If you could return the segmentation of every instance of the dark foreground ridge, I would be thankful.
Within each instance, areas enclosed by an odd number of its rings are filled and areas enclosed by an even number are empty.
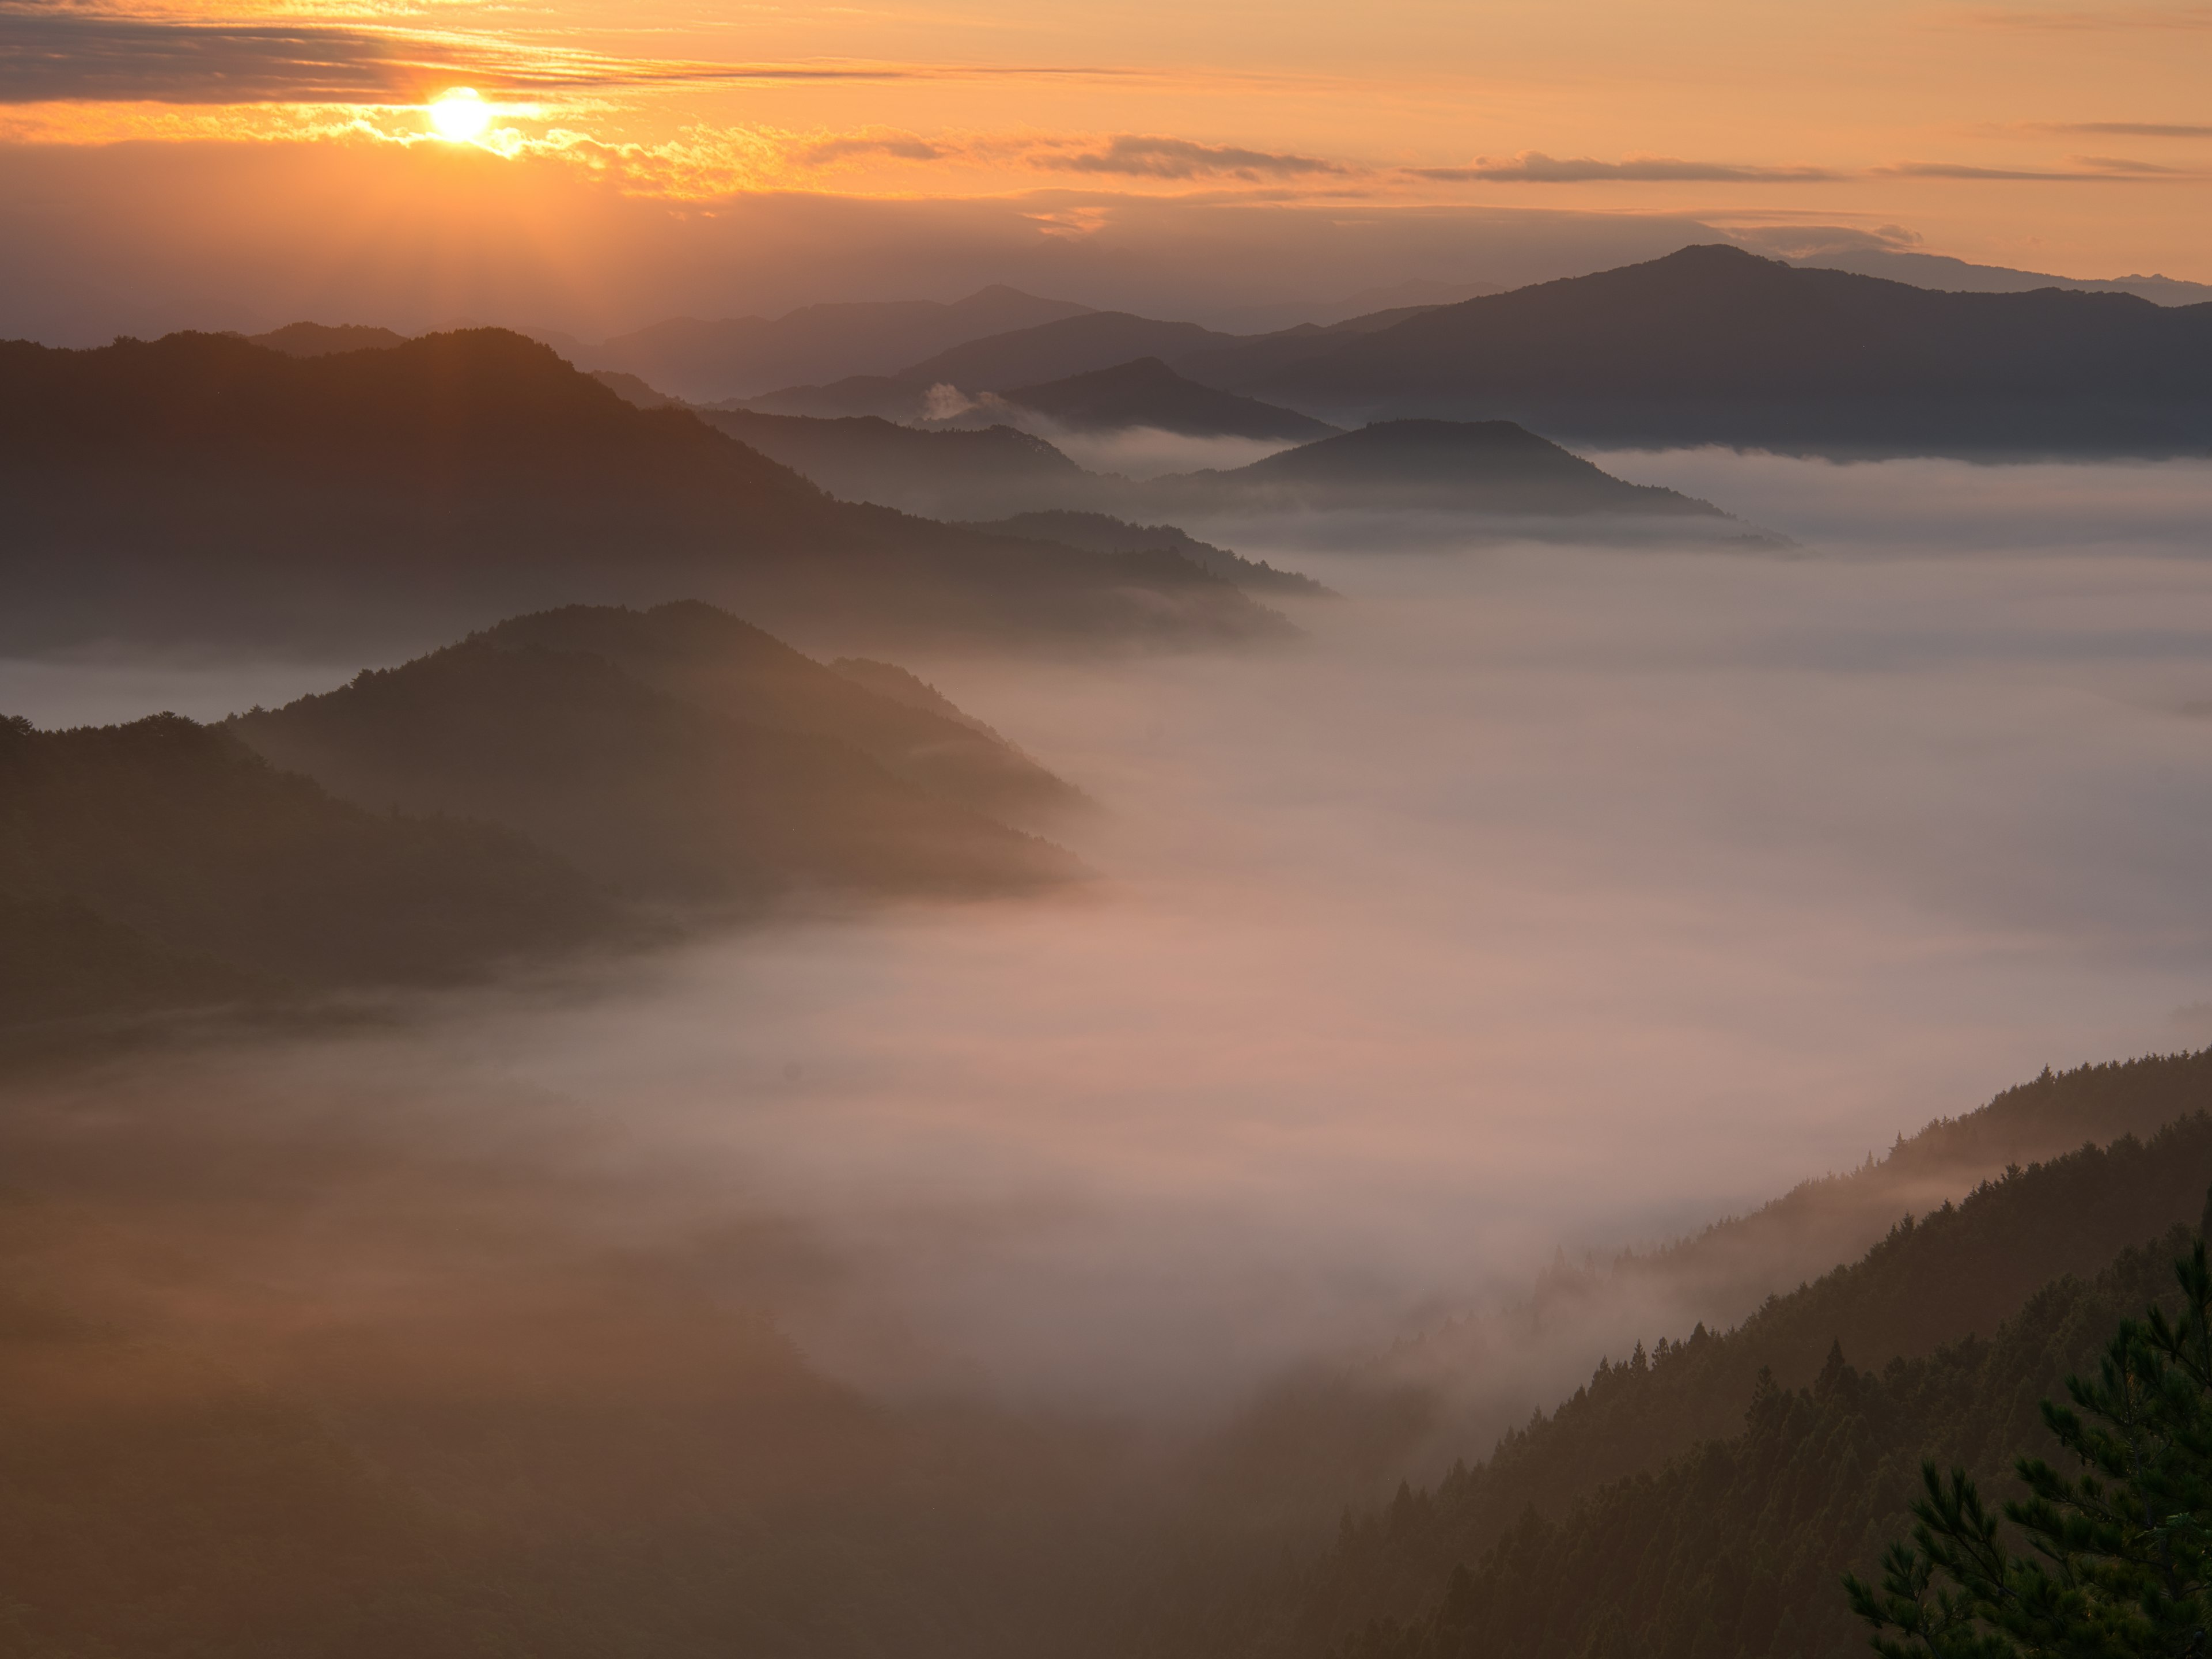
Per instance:
[[[0,343],[0,479],[12,516],[0,568],[12,594],[0,642],[17,646],[98,637],[273,637],[292,646],[421,636],[426,611],[454,628],[575,599],[642,604],[696,594],[850,649],[885,642],[1216,644],[1285,637],[1285,621],[1183,560],[1121,558],[995,537],[832,499],[796,474],[678,409],[639,410],[539,344],[498,330],[478,330],[299,359],[233,337],[186,334],[80,352]]]
[[[2034,1402],[2093,1358],[2117,1318],[2167,1286],[2180,1229],[2201,1224],[2212,1175],[2212,1052],[2044,1077],[1900,1146],[1893,1159],[1922,1170],[2076,1133],[2090,1139],[2079,1151],[2005,1169],[1965,1195],[1899,1220],[1862,1258],[1766,1301],[1734,1329],[1717,1334],[1701,1324],[1605,1364],[1569,1398],[1500,1438],[1491,1456],[1346,1524],[1334,1548],[1290,1576],[1265,1581],[1170,1645],[1170,1651],[1299,1659],[1457,1659],[1459,1656],[1669,1653],[1848,1655],[1865,1646],[1836,1585],[1901,1529],[1923,1455],[2002,1478],[2015,1452],[2045,1444]]]

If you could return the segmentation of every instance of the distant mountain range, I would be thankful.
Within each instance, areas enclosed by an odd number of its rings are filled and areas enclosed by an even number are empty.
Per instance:
[[[809,896],[965,895],[1035,890],[1083,874],[1070,854],[1007,824],[1060,823],[1087,799],[902,668],[860,659],[827,667],[713,606],[684,602],[645,611],[582,606],[520,617],[393,670],[364,672],[337,690],[206,727],[169,714],[123,726],[48,732],[0,718],[0,1028],[228,1003],[262,1005],[349,987],[441,984],[479,976],[507,962],[647,941],[700,908],[748,908]]]
[[[996,395],[1006,404],[1043,416],[1069,430],[1093,432],[1144,428],[1193,436],[1226,436],[1302,442],[1334,434],[1339,428],[1297,412],[1200,385],[1180,374],[1158,358],[1148,356],[1043,384],[1010,388]]]
[[[1178,475],[1152,482],[1147,491],[1164,506],[1185,505],[1216,514],[1243,507],[1440,507],[1513,516],[1572,517],[1596,514],[1716,519],[1724,516],[1713,505],[1666,489],[1628,483],[1550,441],[1507,421],[1396,420],[1378,422],[1277,453],[1239,469]]]
[[[817,416],[869,412],[908,421],[960,409],[982,396],[1155,357],[1186,380],[1347,427],[1408,416],[1510,420],[1558,437],[1639,444],[1724,443],[1850,453],[2179,454],[2212,445],[2212,307],[2154,304],[2136,294],[2048,286],[2025,292],[1952,292],[1839,270],[1792,265],[1730,246],[1708,245],[1619,270],[1339,324],[1242,337],[1117,313],[1099,313],[969,343],[896,373],[784,390],[753,401],[752,407]],[[1961,287],[2001,288],[2017,274],[1960,265]]]
[[[1128,559],[1001,538],[833,500],[797,474],[678,409],[641,410],[534,342],[492,330],[298,359],[232,337],[187,334],[81,352],[0,343],[0,480],[12,517],[0,564],[9,593],[0,642],[17,647],[96,637],[277,638],[291,647],[411,639],[550,605],[703,597],[851,652],[922,639],[975,642],[1128,638],[1190,644],[1285,637],[1289,624],[1186,561]]]
[[[935,517],[957,519],[987,517],[1038,507],[1073,504],[1087,507],[1115,486],[1082,468],[1044,440],[1003,424],[972,428],[921,429],[874,416],[817,418],[745,410],[702,410],[699,419],[798,472],[842,500],[870,502]]]
[[[1947,294],[1840,271],[1797,269],[1726,246],[1694,247],[1653,262],[1442,307],[1288,365],[1222,357],[1185,374],[1339,418],[1414,414],[1516,420],[1546,432],[1603,441],[1739,444],[1863,453],[2193,453],[2212,442],[2212,307],[2162,308],[2134,296],[2048,290],[2023,294]]]
[[[1614,270],[1461,299],[1443,285],[1401,285],[1408,304],[1247,335],[990,289],[951,306],[924,302],[808,307],[778,319],[664,323],[595,348],[561,337],[558,346],[586,368],[631,377],[656,394],[773,414],[984,425],[1009,406],[1086,428],[1151,425],[1177,432],[1299,437],[1296,420],[1344,427],[1405,416],[1510,420],[1563,438],[1638,443],[1718,442],[1845,453],[2168,454],[2212,444],[2204,386],[2212,287],[2154,276],[2075,280],[1896,250],[1858,250],[1784,262],[1717,243]],[[387,331],[296,324],[258,339],[301,356],[392,342]],[[1205,400],[1205,392],[1257,401],[1267,410]]]
[[[1862,249],[1792,259],[1790,263],[1799,267],[1842,270],[1904,283],[1917,287],[1953,292],[2015,293],[2056,288],[2090,292],[2130,294],[2162,306],[2185,306],[2212,301],[2212,285],[2153,275],[2102,279],[2083,279],[1971,263],[1947,256],[1883,249]]]
[[[994,286],[952,303],[920,301],[821,304],[803,307],[772,319],[754,316],[716,321],[674,319],[590,346],[574,345],[579,367],[633,374],[653,386],[695,403],[752,396],[778,386],[880,371],[887,366],[915,362],[970,341],[1082,314],[1090,308],[1073,302],[1042,298],[1006,286]]]
[[[1152,357],[1175,363],[1209,346],[1231,344],[1240,337],[1219,333],[1192,323],[1164,321],[1115,312],[1096,312],[969,342],[930,356],[894,374],[853,376],[825,385],[793,386],[747,400],[746,407],[765,412],[823,416],[872,414],[905,422],[939,411],[930,407],[929,394],[939,386],[969,395],[1063,380]],[[957,401],[940,412],[958,413]]]
[[[1139,482],[1086,471],[1043,441],[1002,425],[980,430],[917,428],[872,416],[836,419],[705,410],[701,417],[810,477],[834,494],[978,522],[978,529],[1065,526],[1077,545],[1103,545],[1080,526],[1275,508],[1424,507],[1505,517],[1587,520],[1592,517],[1731,522],[1717,507],[1667,489],[1633,485],[1510,422],[1389,421],[1286,449],[1242,468],[1179,474]],[[1240,586],[1255,586],[1249,572],[1214,562],[1206,568]]]

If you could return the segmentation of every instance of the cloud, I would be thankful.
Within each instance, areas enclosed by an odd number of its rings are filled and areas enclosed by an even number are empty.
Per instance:
[[[1224,176],[1249,179],[1317,175],[1344,175],[1352,170],[1340,164],[1292,154],[1279,154],[1170,137],[1125,135],[1112,138],[1101,149],[1071,155],[1044,154],[1033,158],[1032,165],[1054,170],[1172,179]]]
[[[972,67],[868,63],[727,64],[610,58],[575,50],[516,44],[481,35],[305,22],[212,22],[55,7],[32,0],[0,0],[0,103],[143,101],[191,105],[416,103],[445,87],[461,82],[492,95],[523,95],[678,83],[917,80],[1101,74],[1105,71],[1036,66]]]
[[[2117,158],[2083,156],[2072,158],[2074,165],[2067,169],[2001,168],[1949,163],[1907,161],[1872,168],[1875,177],[1977,181],[2067,182],[2179,182],[2203,179],[2205,174]]]
[[[1413,176],[1433,180],[1575,183],[1598,181],[1808,183],[1832,181],[1847,176],[1822,167],[1750,166],[1654,157],[1636,157],[1613,163],[1589,158],[1559,159],[1529,149],[1506,160],[1481,157],[1464,167],[1407,169]]]
[[[2164,138],[2212,138],[2212,125],[2186,125],[2119,122],[2099,122],[2092,123],[2035,123],[2032,130],[2057,134],[2137,137]]]
[[[942,159],[957,153],[953,147],[925,140],[910,134],[878,135],[855,135],[818,142],[799,151],[799,159],[805,164],[817,166],[860,156],[878,155],[897,159],[924,161]]]
[[[2108,32],[2212,30],[2212,6],[2114,8],[2100,10],[1985,10],[1970,14],[1966,21],[1983,27],[2021,30]]]
[[[1909,249],[1923,240],[1919,234],[1893,223],[1870,228],[1823,225],[1784,224],[1729,229],[1733,240],[1767,254],[1794,259],[1861,252],[1897,252]]]

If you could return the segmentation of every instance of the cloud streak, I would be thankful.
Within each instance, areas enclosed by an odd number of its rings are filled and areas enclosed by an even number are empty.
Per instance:
[[[1171,179],[1226,177],[1254,181],[1306,176],[1344,176],[1353,170],[1343,164],[1298,155],[1276,153],[1164,137],[1125,135],[1114,137],[1099,149],[1071,155],[1042,155],[1032,158],[1032,165],[1047,169],[1085,173]]]
[[[2204,179],[2203,173],[2168,167],[2116,158],[2084,156],[2075,158],[2075,166],[2062,169],[2008,168],[1951,163],[1909,161],[1891,164],[1872,169],[1873,177],[1985,182],[2142,183],[2188,182]]]
[[[1757,166],[1656,157],[1633,157],[1618,162],[1589,158],[1556,158],[1539,151],[1527,150],[1506,159],[1480,157],[1467,166],[1406,169],[1411,176],[1437,181],[1479,181],[1564,184],[1608,181],[1676,182],[1817,183],[1836,181],[1849,175],[1821,167],[1805,166]]]
[[[202,21],[71,10],[0,0],[0,103],[139,101],[191,105],[416,103],[447,86],[464,82],[490,95],[532,95],[687,83],[927,80],[1100,75],[1112,71],[1048,66],[960,66],[843,61],[736,64],[617,58],[568,49],[518,45],[477,35],[319,23]]]
[[[2033,130],[2050,133],[2087,136],[2112,136],[2189,139],[2212,137],[2212,125],[2188,125],[2126,122],[2096,122],[2089,123],[2038,123]]]

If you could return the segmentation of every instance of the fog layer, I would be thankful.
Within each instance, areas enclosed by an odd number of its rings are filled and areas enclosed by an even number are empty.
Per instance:
[[[1522,1288],[1552,1253],[1655,1239],[1783,1190],[2042,1068],[2212,1041],[2212,894],[2200,876],[2212,763],[2212,564],[2194,527],[2212,519],[2212,467],[1857,466],[1700,454],[1607,458],[1624,475],[1708,496],[1797,538],[1794,554],[1462,543],[1431,520],[1374,551],[1371,519],[1188,526],[1206,538],[1319,576],[1350,599],[1299,610],[1310,643],[1274,654],[1042,664],[962,659],[910,665],[1110,808],[1074,842],[1103,878],[1070,901],[906,911],[736,933],[605,980],[448,1003],[394,1030],[289,1052],[285,1075],[304,1097],[325,1067],[453,1133],[495,1101],[507,1133],[535,1101],[598,1180],[571,1220],[678,1239],[743,1223],[793,1243],[744,1282],[812,1364],[872,1393],[1169,1411],[1222,1405],[1288,1364],[1355,1356]],[[113,715],[112,667],[38,668],[41,720]],[[211,674],[172,701],[262,700],[261,683]]]

